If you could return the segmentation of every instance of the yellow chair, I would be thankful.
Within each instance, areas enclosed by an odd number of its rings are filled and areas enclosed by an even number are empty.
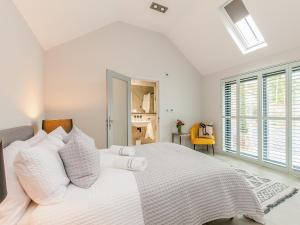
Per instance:
[[[215,139],[214,135],[213,138],[206,138],[198,137],[199,133],[199,131],[200,123],[196,123],[198,124],[194,124],[190,130],[191,143],[194,145],[194,150],[196,147],[196,145],[207,145],[207,152],[210,144],[212,146],[213,154],[214,156],[214,147],[215,143]]]

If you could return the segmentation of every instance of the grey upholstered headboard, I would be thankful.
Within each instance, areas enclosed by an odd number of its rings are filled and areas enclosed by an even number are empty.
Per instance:
[[[3,148],[7,147],[10,144],[18,140],[23,141],[24,141],[34,136],[34,130],[32,126],[22,126],[20,127],[13,128],[2,130],[0,130],[0,138],[2,141]]]

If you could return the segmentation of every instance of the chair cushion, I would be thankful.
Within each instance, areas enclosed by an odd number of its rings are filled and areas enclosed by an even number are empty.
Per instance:
[[[195,138],[192,140],[192,144],[207,145],[211,145],[215,144],[215,138],[213,137],[214,138],[209,139],[211,138]]]

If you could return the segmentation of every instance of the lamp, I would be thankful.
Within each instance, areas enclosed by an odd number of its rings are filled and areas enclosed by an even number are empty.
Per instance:
[[[0,139],[0,203],[4,200],[7,194],[6,182],[5,177],[4,160],[3,155],[2,142]]]
[[[51,132],[57,128],[61,126],[68,134],[72,129],[73,127],[73,123],[72,119],[61,119],[59,120],[43,120],[42,123],[42,128],[46,133],[50,133]]]

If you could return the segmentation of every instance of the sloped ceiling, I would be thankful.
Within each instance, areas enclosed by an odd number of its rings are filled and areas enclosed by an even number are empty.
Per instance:
[[[149,9],[152,0],[25,0],[13,0],[15,4],[42,45],[46,50],[103,27],[117,21],[121,21],[144,28],[159,32],[167,36],[198,70],[200,74],[207,75],[233,67],[247,62],[278,53],[300,46],[300,32],[299,28],[300,16],[298,10],[300,6],[300,0],[243,0],[264,36],[268,44],[268,47],[246,55],[242,54],[229,35],[220,19],[219,8],[227,0],[156,0],[156,2],[168,6],[169,10],[165,15]]]

